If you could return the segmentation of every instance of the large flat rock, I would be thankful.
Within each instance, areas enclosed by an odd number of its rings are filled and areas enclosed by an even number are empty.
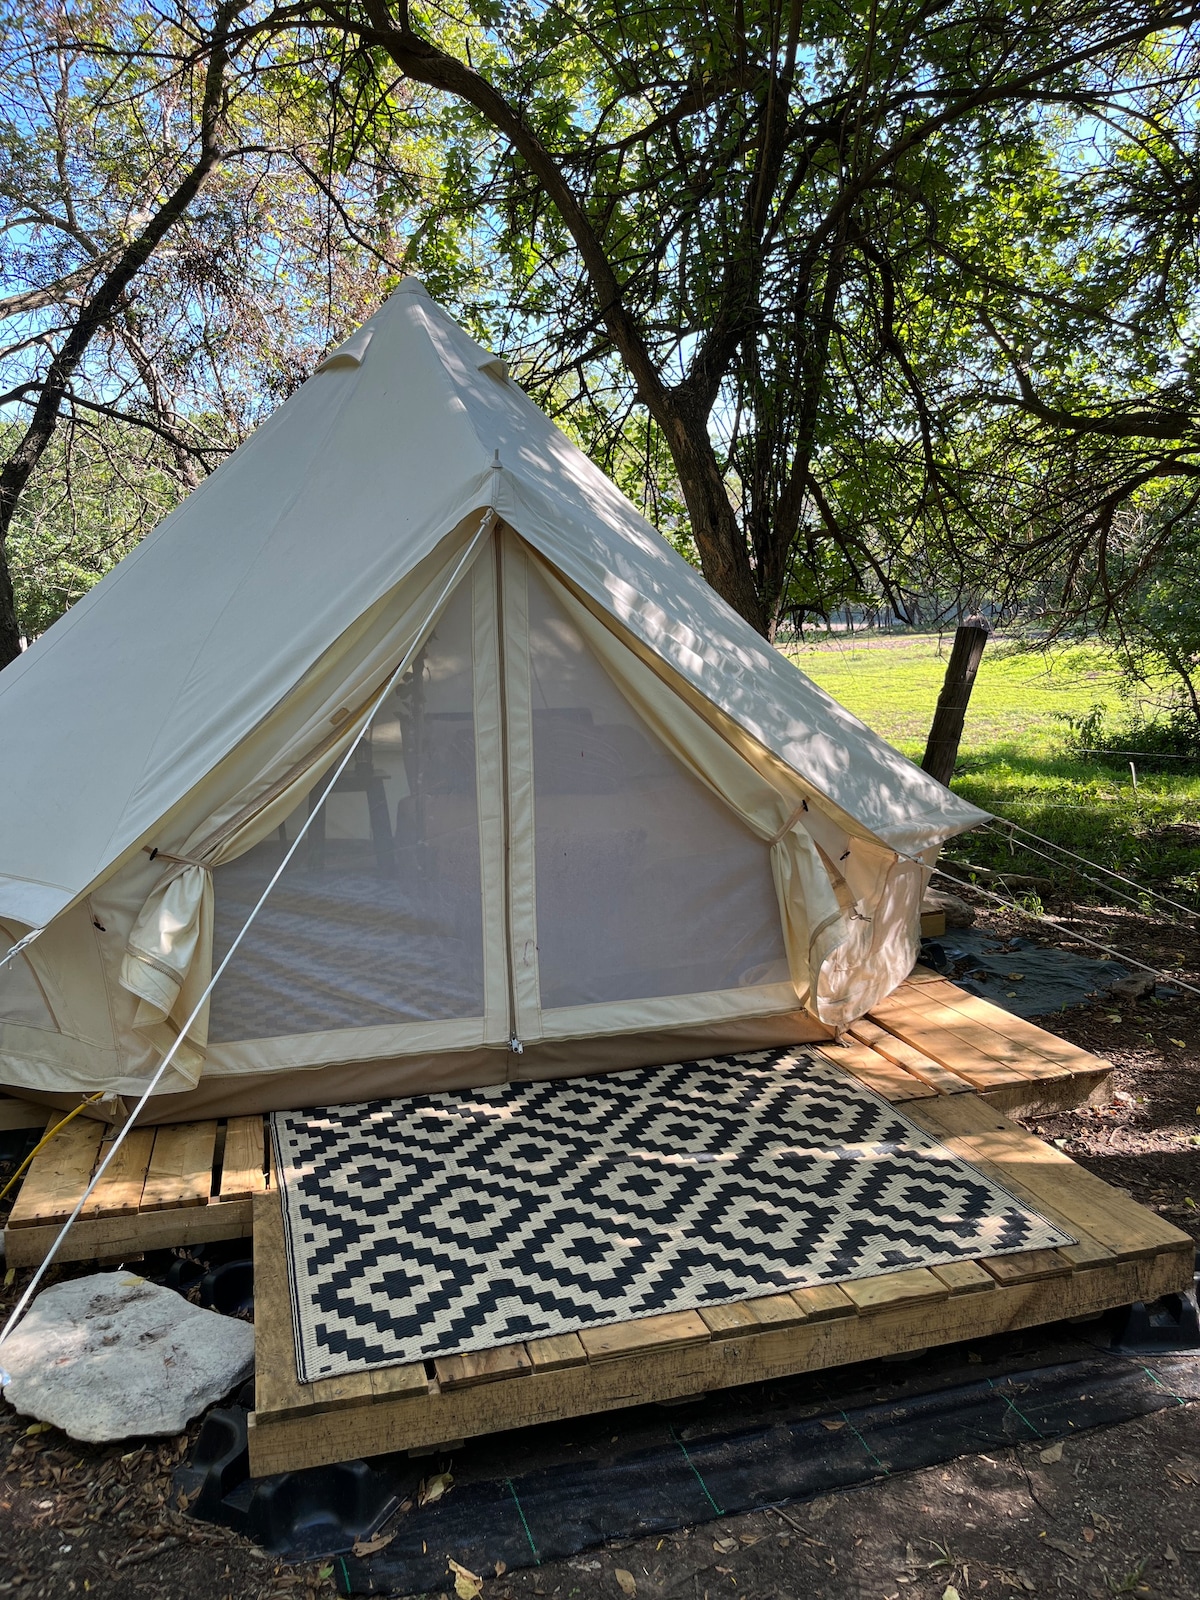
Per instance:
[[[251,1325],[195,1306],[178,1294],[126,1272],[101,1273],[55,1285],[39,1294],[23,1321],[0,1349],[0,1365],[8,1377],[3,1394],[18,1412],[56,1425],[78,1440],[94,1442],[179,1433],[191,1419],[243,1381],[253,1369],[254,1335]]]

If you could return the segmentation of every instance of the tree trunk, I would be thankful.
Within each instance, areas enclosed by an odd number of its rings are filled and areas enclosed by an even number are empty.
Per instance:
[[[948,788],[953,774],[971,692],[989,634],[988,626],[979,618],[972,618],[957,628],[922,763],[922,769]]]

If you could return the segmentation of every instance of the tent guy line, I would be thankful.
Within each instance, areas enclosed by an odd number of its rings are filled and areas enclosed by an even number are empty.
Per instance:
[[[1072,868],[1073,875],[1136,909],[1140,909],[1140,903],[1133,895],[1127,894],[1087,872],[1081,872],[1076,868]],[[1020,848],[1061,869],[1064,864],[1060,858],[1026,841],[1020,841]],[[1000,837],[1011,838],[1003,829],[986,824],[980,831],[988,831]],[[1175,903],[1158,896],[1153,896],[1153,891],[1146,890],[1141,892],[1148,898],[1163,899],[1165,904],[1174,907]],[[1178,925],[1177,919],[1173,918],[1166,919],[1171,925]],[[1191,912],[1187,915],[1194,920],[1195,913]],[[996,875],[1002,877],[1004,873],[997,871]],[[1120,881],[1131,882],[1132,880],[1120,879]],[[1118,879],[1121,875],[1111,874]]]
[[[12,945],[0,960],[0,972],[27,948],[45,931],[44,927],[35,927]]]
[[[0,1349],[18,1324],[62,1244],[162,1078],[250,928],[287,867],[383,705],[428,638],[463,573],[467,571],[496,522],[496,511],[489,508],[401,659],[386,680],[321,793],[320,801],[314,805],[209,981],[183,1027],[179,1031],[124,1125],[118,1130],[108,1150],[0,1332]],[[0,1367],[0,1389],[9,1383],[9,1375]]]
[[[1140,894],[1158,901],[1193,918],[1197,915],[1195,908],[1190,908],[1138,883],[1129,877],[1097,863],[1035,833],[1010,819],[994,814],[994,821],[983,825],[987,830],[1003,834],[1007,831],[1009,835],[1014,832],[1056,851],[1061,855],[1104,874],[1108,877],[1134,888]],[[1019,840],[1014,840],[1009,836],[1010,850],[1014,845],[1021,847]]]

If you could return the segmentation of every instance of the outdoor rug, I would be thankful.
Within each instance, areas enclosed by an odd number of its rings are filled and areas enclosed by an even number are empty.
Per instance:
[[[932,1139],[887,1102],[821,1056],[786,1047],[593,1077],[419,1096],[272,1117],[284,1217],[300,1379],[307,1381],[666,1313],[922,1266],[1072,1243],[1073,1239]]]

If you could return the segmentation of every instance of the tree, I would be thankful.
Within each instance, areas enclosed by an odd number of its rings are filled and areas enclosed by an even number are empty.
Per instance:
[[[420,234],[409,215],[418,196],[428,228],[437,216],[440,170],[429,145],[436,122],[408,93],[390,101],[348,64],[343,40],[297,36],[292,16],[246,5],[195,15],[186,1],[150,15],[134,5],[96,8],[85,1],[68,10],[33,10],[12,26],[0,52],[0,319],[8,336],[0,356],[4,401],[28,419],[0,433],[0,488],[5,493],[0,590],[8,588],[0,662],[16,653],[19,633],[39,633],[306,377],[325,350],[370,313],[405,269],[405,254]]]
[[[85,285],[79,311],[42,372],[5,397],[10,400],[37,393],[26,431],[0,467],[0,668],[21,650],[14,591],[4,549],[21,496],[54,436],[71,382],[94,339],[109,325],[138,274],[194,200],[220,158],[227,101],[225,84],[229,28],[240,7],[239,0],[227,0],[218,10],[211,36],[195,61],[201,75],[193,138],[170,174],[154,173],[156,189],[167,175],[167,193],[150,206],[129,238],[101,249],[82,228],[71,202],[70,184],[65,172],[67,141],[60,136],[57,148],[61,158],[57,199],[63,209],[55,213],[24,191],[17,193],[11,175],[6,186],[8,196],[29,211],[29,218],[10,219],[10,226],[30,228],[41,222],[82,245],[93,258],[86,265],[63,275],[56,287],[59,293]],[[61,118],[70,85],[59,77],[63,92],[55,98],[53,115]],[[67,71],[62,40],[57,58],[60,73]],[[39,309],[25,298],[23,309]]]
[[[961,0],[747,7],[739,0],[470,5],[451,10],[378,0],[320,0],[310,12],[404,74],[468,108],[458,159],[465,203],[508,271],[493,319],[525,359],[526,379],[560,393],[569,379],[616,424],[664,441],[705,577],[765,634],[801,594],[822,591],[833,546],[840,574],[904,607],[909,555],[936,545],[967,582],[1000,562],[1000,576],[1058,565],[1069,591],[1080,556],[1147,481],[1196,470],[1191,371],[1158,372],[1176,357],[1195,274],[1186,235],[1195,213],[1190,101],[1196,82],[1188,4],[1046,0],[1018,8]],[[1051,463],[1066,473],[1053,489],[1044,480]]]

